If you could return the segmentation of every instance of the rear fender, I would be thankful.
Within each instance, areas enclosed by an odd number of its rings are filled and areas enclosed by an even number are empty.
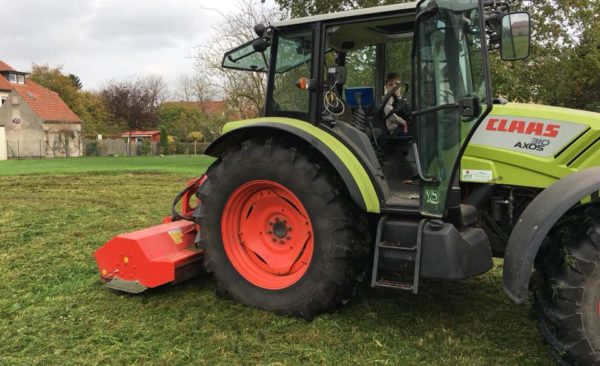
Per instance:
[[[570,175],[557,181],[539,194],[528,206],[519,219],[513,230],[508,242],[504,259],[503,276],[505,293],[516,303],[523,303],[527,300],[529,280],[533,267],[535,258],[544,239],[555,224],[565,213],[584,199],[592,195],[600,190],[600,167],[594,167]]]
[[[343,181],[353,201],[365,212],[380,213],[380,200],[372,180],[367,171],[353,152],[337,138],[312,124],[299,120],[287,118],[260,118],[262,119],[249,120],[227,123],[223,129],[223,135],[213,142],[207,149],[205,154],[215,157],[219,156],[230,147],[238,144],[249,136],[263,136],[287,134],[303,140],[318,150],[337,172]]]

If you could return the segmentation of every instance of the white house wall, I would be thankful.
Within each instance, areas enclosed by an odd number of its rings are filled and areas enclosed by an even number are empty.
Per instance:
[[[12,158],[17,157],[50,157],[81,156],[81,124],[51,123],[44,123],[43,119],[37,115],[16,91],[12,91],[4,104],[0,109],[0,126],[5,126],[8,151],[8,156]]]
[[[5,160],[7,160],[8,155],[7,154],[6,136],[5,131],[5,127],[0,127],[0,161]]]
[[[81,124],[47,122],[43,124],[44,139],[46,142],[46,156],[67,156],[71,157],[83,155],[81,139]]]
[[[0,110],[0,125],[4,126],[6,130],[6,135],[9,157],[35,157],[43,156],[43,138],[41,129],[42,121],[14,90],[9,94],[8,98]]]

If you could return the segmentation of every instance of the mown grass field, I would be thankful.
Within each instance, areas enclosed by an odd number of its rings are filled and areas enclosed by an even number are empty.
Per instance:
[[[114,174],[129,172],[158,172],[180,174],[194,176],[203,172],[205,168],[213,159],[206,156],[187,156],[180,155],[174,156],[109,157],[93,157],[45,159],[32,159],[0,161],[0,175],[45,174],[66,174],[90,172],[102,172]]]
[[[364,286],[352,302],[336,313],[318,316],[312,322],[276,316],[259,310],[247,308],[216,296],[214,279],[206,277],[173,287],[162,288],[135,296],[110,291],[100,284],[92,252],[117,233],[157,224],[168,211],[172,198],[187,180],[206,167],[206,159],[178,157],[155,162],[163,158],[138,158],[131,161],[138,172],[123,172],[124,158],[115,158],[115,169],[103,169],[114,164],[110,159],[99,165],[97,158],[77,160],[77,170],[67,161],[42,160],[34,167],[30,161],[0,162],[0,294],[0,365],[214,365],[301,365],[316,364],[341,365],[551,365],[534,323],[528,319],[528,306],[516,306],[502,293],[500,261],[490,274],[460,283],[424,282],[419,295],[375,290]],[[172,165],[147,168],[166,161]],[[33,175],[14,175],[20,172],[37,173]],[[65,170],[84,173],[64,174]],[[100,165],[103,172],[92,172]]]

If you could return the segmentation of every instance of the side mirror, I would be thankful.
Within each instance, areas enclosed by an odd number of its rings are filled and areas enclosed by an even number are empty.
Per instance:
[[[266,27],[263,23],[259,23],[254,26],[254,30],[258,37],[263,37],[266,31]]]
[[[525,12],[518,12],[516,13],[507,14],[502,17],[501,40],[501,59],[508,61],[512,61],[525,59],[530,55],[531,33],[531,22],[529,14]]]
[[[252,45],[253,49],[257,52],[261,52],[261,53],[267,50],[267,49],[270,45],[269,41],[263,38],[256,38],[252,43]]]

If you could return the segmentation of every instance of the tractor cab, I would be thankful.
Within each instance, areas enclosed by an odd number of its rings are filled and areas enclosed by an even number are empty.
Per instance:
[[[265,73],[268,82],[263,116],[292,118],[308,122],[328,132],[350,147],[375,183],[382,212],[413,212],[432,217],[444,217],[450,209],[460,207],[460,193],[456,171],[468,138],[492,106],[492,97],[488,74],[487,51],[492,32],[484,17],[492,11],[484,7],[484,2],[466,1],[423,1],[418,4],[408,3],[283,21],[267,27],[261,24],[255,27],[258,38],[224,54],[223,67]]]
[[[409,148],[414,141],[414,127],[410,122],[412,85],[412,55],[415,20],[415,4],[409,4],[354,11],[354,17],[329,15],[327,21],[320,16],[288,20],[274,24],[270,27],[256,26],[259,38],[224,54],[223,67],[267,73],[268,84],[264,112],[265,117],[289,117],[309,122],[318,126],[347,144],[360,155],[360,159],[377,183],[379,199],[387,206],[413,212],[419,211],[419,181],[413,153]],[[393,74],[393,92],[386,87],[386,78]],[[387,126],[385,117],[389,114],[387,119],[395,121]]]

